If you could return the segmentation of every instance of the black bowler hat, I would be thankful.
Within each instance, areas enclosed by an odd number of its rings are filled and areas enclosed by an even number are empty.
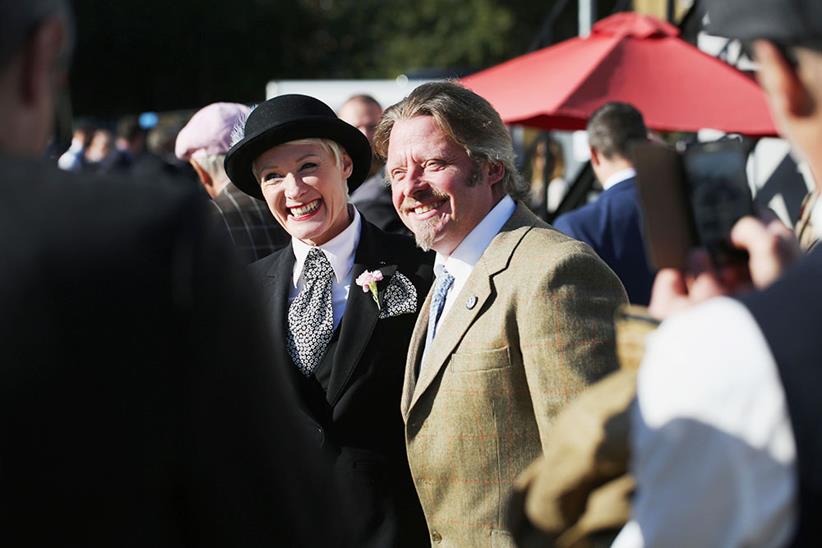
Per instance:
[[[767,39],[784,46],[802,46],[822,51],[822,2],[818,0],[709,0],[707,4],[709,23],[706,30],[711,34],[748,41],[756,39]]]
[[[226,173],[234,184],[245,193],[259,199],[263,199],[261,188],[252,171],[252,164],[261,154],[273,147],[291,141],[309,138],[325,138],[335,141],[343,147],[352,159],[353,171],[348,180],[349,192],[359,186],[366,177],[371,166],[372,154],[368,140],[359,130],[338,118],[333,110],[320,100],[304,95],[290,94],[275,97],[260,104],[250,114],[245,124],[243,139],[233,145],[226,154],[225,163]]]

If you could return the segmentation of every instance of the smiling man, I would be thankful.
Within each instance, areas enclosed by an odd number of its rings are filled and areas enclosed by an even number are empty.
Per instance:
[[[524,187],[515,167],[511,139],[497,112],[481,97],[455,83],[439,82],[419,86],[408,98],[386,110],[375,137],[375,150],[384,158],[396,209],[422,248],[436,250],[436,282],[418,317],[407,360],[402,405],[409,462],[433,543],[448,542],[457,546],[514,545],[501,520],[513,479],[542,451],[552,417],[577,392],[615,367],[612,313],[627,297],[618,279],[586,245],[562,235],[537,218],[518,200]]]

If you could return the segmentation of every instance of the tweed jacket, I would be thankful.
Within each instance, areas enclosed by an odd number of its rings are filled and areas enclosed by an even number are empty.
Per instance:
[[[433,544],[446,546],[514,546],[504,524],[505,508],[515,477],[543,452],[553,418],[561,407],[581,389],[616,368],[613,317],[616,308],[626,301],[625,291],[614,273],[584,244],[558,233],[518,202],[517,209],[483,253],[450,311],[442,318],[435,341],[426,354],[418,379],[415,370],[423,354],[431,297],[430,292],[418,317],[408,354],[401,408],[406,427],[406,445],[413,479],[423,507]]]

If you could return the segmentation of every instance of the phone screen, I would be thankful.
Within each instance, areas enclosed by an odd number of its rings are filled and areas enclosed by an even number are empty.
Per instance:
[[[693,144],[686,151],[683,158],[683,164],[692,214],[693,224],[699,244],[707,249],[715,265],[720,266],[747,261],[747,253],[733,247],[730,242],[730,232],[734,225],[741,217],[752,213],[753,208],[751,195],[746,173],[747,154],[743,144],[732,141]]]

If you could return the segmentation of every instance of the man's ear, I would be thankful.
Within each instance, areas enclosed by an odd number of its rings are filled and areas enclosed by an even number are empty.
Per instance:
[[[489,185],[493,185],[497,183],[502,180],[505,175],[505,166],[500,162],[487,162],[488,174],[488,181]]]
[[[813,113],[815,109],[814,99],[808,92],[796,71],[773,43],[763,40],[757,40],[754,44],[754,53],[759,65],[758,78],[762,87],[767,94],[774,110],[781,116],[792,118],[799,118],[807,116]]]
[[[35,105],[44,98],[53,93],[58,61],[63,49],[66,38],[66,31],[64,23],[61,19],[53,17],[45,20],[33,32],[23,53],[21,69],[21,97],[25,105]]]
[[[197,174],[200,181],[205,188],[213,187],[213,181],[208,171],[206,171],[195,159],[190,159],[189,163]]]
[[[590,154],[590,158],[592,165],[598,166],[600,163],[600,157],[599,153],[597,149],[593,147],[589,147]]]

